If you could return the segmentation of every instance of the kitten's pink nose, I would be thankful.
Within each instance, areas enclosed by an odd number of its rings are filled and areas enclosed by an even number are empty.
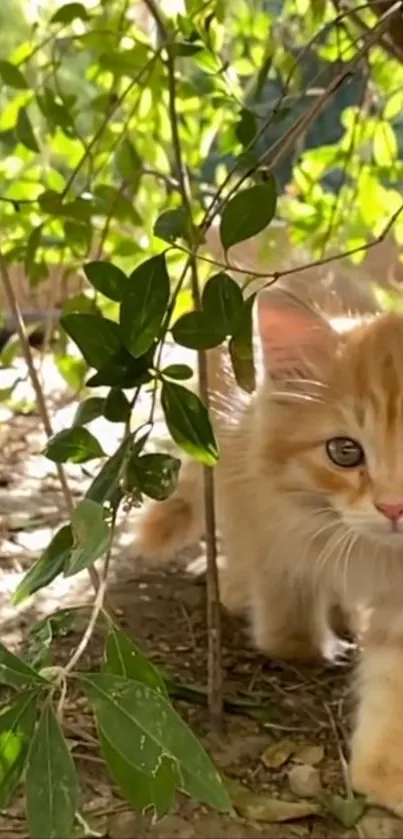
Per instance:
[[[383,503],[375,504],[376,508],[386,517],[390,520],[395,522],[399,520],[399,518],[403,516],[403,501],[399,502],[391,503]]]

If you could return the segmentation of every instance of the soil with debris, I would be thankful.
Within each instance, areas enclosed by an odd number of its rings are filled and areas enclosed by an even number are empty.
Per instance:
[[[251,647],[245,625],[223,613],[223,656],[226,705],[222,730],[218,733],[211,728],[205,702],[207,636],[204,579],[186,572],[186,561],[198,554],[190,552],[182,563],[162,568],[147,567],[134,555],[129,543],[135,522],[135,511],[120,522],[111,573],[110,602],[124,629],[157,665],[161,665],[175,683],[175,706],[202,741],[229,782],[237,817],[222,816],[179,796],[174,811],[155,823],[149,814],[135,815],[119,796],[100,757],[92,717],[82,697],[69,696],[65,710],[66,733],[79,770],[85,819],[105,839],[214,839],[233,839],[309,837],[327,839],[354,837],[403,837],[403,822],[375,808],[366,809],[362,800],[352,797],[347,774],[349,720],[352,706],[350,668],[304,667],[264,659]],[[0,608],[3,643],[18,650],[34,622],[58,609],[90,603],[93,596],[85,574],[57,581],[18,610],[11,605],[11,593],[64,518],[64,505],[52,465],[39,454],[44,442],[35,413],[8,418],[1,431],[0,492],[1,531],[0,560]],[[70,628],[54,644],[54,663],[64,663],[76,647],[89,616],[83,608]],[[17,793],[10,809],[0,818],[0,837],[27,837],[22,797]],[[96,667],[101,658],[104,639],[101,624],[81,662],[82,668]],[[71,404],[54,395],[54,424],[57,429],[70,424]],[[90,477],[80,467],[70,467],[68,473],[73,494],[79,499]]]

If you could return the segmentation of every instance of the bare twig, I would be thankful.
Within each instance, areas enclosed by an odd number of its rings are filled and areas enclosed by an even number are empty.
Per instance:
[[[8,270],[6,259],[0,249],[0,275],[8,305],[14,318],[17,332],[36,398],[38,409],[47,438],[51,438],[53,434],[52,428],[43,392],[35,366],[24,322]],[[71,518],[74,511],[74,505],[72,496],[62,464],[56,464],[58,474],[67,510]],[[99,585],[99,578],[95,567],[88,568],[92,586],[97,592]]]
[[[103,609],[107,584],[107,574],[103,574],[93,605],[89,622],[79,643],[64,669],[64,674],[66,675],[72,672],[85,651],[91,639],[99,616]]]
[[[61,195],[64,200],[82,167],[91,154],[94,147],[107,127],[112,116],[115,112],[122,104],[127,96],[136,84],[141,82],[145,73],[153,66],[159,55],[157,50],[150,59],[130,82],[119,97],[113,101],[108,110],[106,115],[98,129],[93,136],[69,177]]]
[[[102,570],[101,580],[96,593],[88,623],[79,643],[67,663],[62,669],[61,676],[61,695],[59,700],[57,712],[61,721],[63,713],[63,708],[67,693],[67,676],[72,673],[88,646],[90,642],[99,617],[104,610],[108,578],[108,574],[116,525],[117,509],[114,512],[110,530],[108,546]],[[107,613],[105,617],[109,617]]]
[[[227,261],[224,262],[200,253],[197,254],[197,259],[209,264],[217,268],[221,268],[234,273],[247,274],[250,279],[269,279],[272,281],[266,285],[276,281],[281,277],[299,273],[312,268],[328,264],[362,252],[366,252],[382,242],[386,237],[393,227],[398,218],[403,212],[403,201],[391,216],[379,235],[370,241],[363,244],[343,251],[282,270],[274,271],[257,271],[241,265],[236,265]],[[175,243],[172,247],[188,254],[192,253],[185,246]]]
[[[332,3],[339,15],[341,11],[347,12],[347,19],[354,23],[361,32],[367,35],[371,28],[363,21],[358,9],[350,8],[348,6],[345,2],[339,2],[339,0],[332,0]],[[403,50],[401,46],[390,39],[390,34],[387,32],[379,38],[379,44],[385,52],[389,53],[389,56],[401,63],[403,62]]]
[[[221,622],[217,559],[214,488],[214,476],[211,468],[204,467],[203,481],[207,563],[207,613],[208,635],[208,705],[212,721],[217,725],[221,723],[223,707],[223,687],[221,641]],[[176,92],[175,63],[172,52],[169,47],[165,25],[158,8],[153,0],[144,0],[157,25],[161,38],[167,45],[167,57],[166,62],[168,78],[169,112],[173,147],[177,171],[177,175],[183,206],[187,216],[193,248],[189,256],[189,264],[193,302],[196,310],[201,309],[197,262],[197,238],[193,219],[191,201],[191,190],[187,171],[183,162],[181,145],[178,128],[178,117],[176,107]],[[199,393],[208,411],[209,408],[209,391],[206,353],[198,350]]]

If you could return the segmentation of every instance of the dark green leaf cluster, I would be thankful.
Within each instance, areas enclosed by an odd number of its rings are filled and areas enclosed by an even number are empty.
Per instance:
[[[172,707],[164,681],[158,671],[117,627],[110,624],[101,672],[71,674],[78,688],[86,694],[96,722],[102,755],[113,780],[132,806],[139,811],[152,807],[157,816],[162,816],[171,807],[176,790],[182,791],[211,806],[226,812],[231,811],[231,803],[220,775],[197,740]],[[4,810],[17,786],[24,782],[27,819],[31,839],[73,838],[76,834],[75,825],[81,798],[76,768],[56,711],[55,696],[60,690],[61,668],[52,667],[34,668],[0,644],[0,683],[9,689],[9,698],[0,711],[0,808]]]

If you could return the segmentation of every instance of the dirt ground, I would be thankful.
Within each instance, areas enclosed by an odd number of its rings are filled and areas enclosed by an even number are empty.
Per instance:
[[[186,571],[187,561],[163,568],[147,567],[134,555],[130,543],[135,521],[135,512],[121,522],[111,572],[110,599],[125,631],[175,682],[175,704],[228,779],[237,817],[222,816],[179,796],[174,811],[155,823],[149,814],[135,815],[121,798],[109,779],[98,750],[92,718],[83,700],[69,695],[65,713],[66,733],[79,771],[82,791],[82,813],[94,832],[105,839],[215,839],[249,839],[253,837],[335,839],[353,837],[403,837],[403,822],[373,808],[365,810],[362,800],[351,797],[346,770],[351,703],[351,667],[303,667],[266,660],[252,649],[243,623],[223,615],[223,652],[226,706],[222,731],[218,734],[211,729],[205,702],[206,664],[205,580]],[[64,520],[63,499],[51,464],[39,455],[44,441],[36,413],[11,417],[5,413],[0,426],[1,448],[0,473],[0,602],[1,640],[14,649],[20,648],[29,628],[40,618],[62,608],[91,603],[92,593],[85,574],[57,581],[18,610],[10,605],[11,595],[26,570],[46,546],[55,528]],[[22,796],[18,792],[8,812],[0,817],[0,838],[27,837]],[[70,628],[54,644],[54,663],[64,662],[76,647],[89,613],[83,608]],[[52,400],[55,429],[68,424],[72,406],[66,403],[65,394],[55,391]],[[81,662],[82,668],[95,667],[100,660],[103,638],[101,625]],[[69,483],[75,497],[80,498],[90,477],[79,466],[68,469]],[[197,547],[186,559],[198,556]],[[109,425],[106,433],[113,450]],[[84,826],[77,835],[86,835]]]

